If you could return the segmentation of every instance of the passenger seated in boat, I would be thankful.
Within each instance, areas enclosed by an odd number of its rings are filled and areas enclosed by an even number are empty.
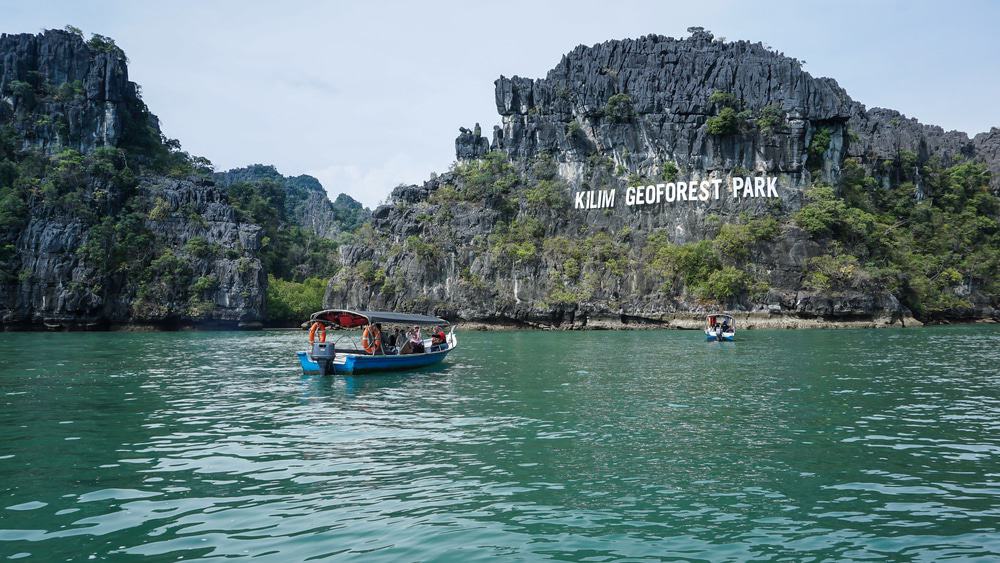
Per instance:
[[[381,348],[383,353],[387,355],[396,354],[395,343],[395,336],[387,331],[382,332],[380,324],[379,326],[379,330],[381,337]]]
[[[405,342],[405,338],[399,327],[395,327],[391,333],[387,337],[390,348],[393,350],[392,354],[399,354],[402,347]]]
[[[446,336],[441,326],[436,326],[432,334],[431,338],[432,348],[436,348],[446,343]]]
[[[407,334],[407,341],[400,350],[400,354],[406,354],[423,353],[425,352],[425,348],[421,338],[419,326],[414,326]]]
[[[403,350],[409,342],[406,329],[405,328],[401,328],[396,336],[396,345],[399,353],[403,353]]]

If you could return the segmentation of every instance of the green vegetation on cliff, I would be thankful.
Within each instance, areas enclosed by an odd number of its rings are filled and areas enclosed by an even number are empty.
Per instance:
[[[338,269],[337,247],[339,243],[319,236],[307,229],[293,223],[285,213],[287,192],[284,186],[272,181],[240,182],[228,187],[229,202],[241,215],[244,221],[260,225],[265,231],[260,255],[265,271],[279,279],[299,282],[312,277],[331,277]]]
[[[304,321],[311,312],[321,307],[325,281],[337,273],[340,267],[338,249],[340,245],[354,241],[358,230],[371,216],[361,204],[343,193],[331,203],[322,185],[312,176],[285,177],[272,166],[255,164],[246,167],[215,174],[215,180],[226,188],[229,203],[235,208],[241,220],[261,226],[263,230],[262,247],[259,254],[264,270],[268,273],[267,318],[270,323],[293,324]]]
[[[265,301],[273,306],[276,318],[301,313],[301,303],[318,304],[316,282],[333,275],[339,267],[337,248],[369,215],[360,204],[344,196],[331,204],[316,179],[304,175],[279,182],[239,182],[220,186],[207,159],[183,152],[179,142],[162,135],[158,120],[141,99],[138,86],[127,81],[126,57],[110,38],[97,35],[85,42],[79,29],[71,28],[36,35],[3,36],[5,61],[0,68],[0,184],[0,322],[29,326],[48,321],[89,326],[134,322],[171,325],[210,321],[238,323],[266,320]],[[275,290],[264,296],[265,272],[278,280]]]
[[[881,188],[854,160],[846,160],[839,192],[828,186],[816,186],[807,193],[807,203],[794,216],[795,223],[830,249],[829,254],[812,260],[805,282],[809,287],[820,290],[881,288],[897,294],[903,303],[921,317],[931,319],[944,315],[960,316],[973,305],[963,296],[974,289],[990,296],[994,304],[1000,303],[1000,199],[989,190],[990,173],[983,164],[966,161],[946,167],[934,159],[919,167],[920,191],[911,177],[894,189]]]
[[[162,174],[192,177],[203,177],[203,160],[190,157],[174,144],[163,141],[150,150],[102,147],[85,154],[66,148],[51,156],[37,150],[12,150],[14,135],[9,127],[2,131],[0,194],[0,277],[7,283],[36,283],[29,265],[22,262],[15,248],[16,240],[32,218],[63,229],[82,230],[84,240],[74,251],[79,261],[67,290],[72,298],[99,303],[110,293],[132,295],[129,318],[138,321],[209,317],[214,309],[212,293],[219,288],[219,280],[210,273],[210,264],[222,251],[199,236],[190,237],[182,246],[164,239],[158,225],[177,216],[197,226],[206,222],[193,208],[172,211],[166,201],[139,180],[139,175]]]
[[[518,184],[519,178],[504,153],[500,152],[490,152],[484,158],[456,164],[455,172],[461,180],[462,189],[458,192],[463,201],[501,200],[510,194],[511,190]]]
[[[710,89],[727,81],[687,83],[661,64],[663,48],[709,73],[742,64],[723,42],[649,42],[647,68],[632,63],[572,66],[585,74],[571,80],[561,72],[536,81],[497,81],[506,126],[490,143],[476,131],[464,130],[456,144],[460,159],[451,170],[419,186],[398,186],[390,204],[373,216],[345,195],[332,204],[314,177],[287,178],[264,164],[214,174],[209,161],[183,152],[178,142],[165,137],[125,72],[124,54],[106,37],[82,41],[78,29],[3,40],[18,64],[4,63],[0,112],[0,277],[5,319],[34,322],[87,316],[129,322],[267,320],[291,324],[320,306],[327,290],[335,303],[451,313],[476,307],[478,316],[629,315],[712,307],[789,312],[815,316],[905,314],[900,303],[925,320],[995,315],[1000,293],[1000,201],[989,177],[997,137],[978,137],[970,144],[923,129],[892,111],[860,108],[836,88],[800,88],[774,82],[764,95],[738,71],[723,91]],[[716,175],[753,175],[777,170],[790,181],[781,201],[725,201],[696,207],[622,209],[624,186]],[[573,192],[619,188],[617,208],[573,210]],[[62,52],[73,52],[70,77],[50,72]],[[757,53],[769,68],[788,68],[767,53]],[[794,83],[810,86],[812,79],[793,66]],[[618,59],[622,54],[610,47],[599,59]]]
[[[485,277],[460,264],[459,288],[492,294],[498,299],[521,298],[513,289],[525,276],[537,278],[527,283],[544,289],[534,304],[554,310],[573,309],[594,302],[615,303],[652,284],[656,300],[692,300],[708,307],[759,306],[766,302],[776,278],[767,263],[775,246],[787,237],[815,240],[822,254],[803,259],[797,288],[833,298],[848,291],[868,295],[891,294],[923,320],[959,316],[972,306],[966,296],[971,290],[985,294],[996,304],[1000,291],[994,272],[1000,271],[1000,200],[989,191],[989,174],[984,165],[970,161],[944,166],[935,160],[920,164],[908,154],[900,154],[901,170],[912,170],[900,185],[887,189],[854,160],[844,161],[841,180],[836,186],[817,184],[806,191],[803,206],[792,214],[776,205],[736,217],[705,216],[705,239],[678,243],[672,230],[652,230],[638,236],[627,226],[586,225],[568,212],[571,190],[556,173],[554,158],[544,153],[527,163],[514,163],[495,151],[478,160],[459,162],[426,201],[395,204],[408,212],[423,235],[411,235],[389,255],[406,253],[429,271],[451,264],[444,257],[462,252],[448,235],[456,216],[465,221],[477,214],[493,217],[488,233],[472,237],[471,245],[490,260],[489,268],[501,274]],[[350,272],[365,279],[386,299],[400,295],[399,271],[367,261]],[[773,107],[762,113],[757,126],[767,130],[781,127],[781,111]],[[812,152],[822,158],[830,142],[831,128],[818,128]],[[597,182],[616,182],[607,164],[597,159],[590,171]],[[373,230],[369,243],[376,249],[390,232],[376,236]],[[677,166],[668,161],[661,174],[677,175]],[[736,103],[727,97],[719,97],[724,110]],[[781,279],[780,289],[787,290],[787,277]]]
[[[702,301],[726,304],[748,292],[758,296],[767,291],[767,280],[753,271],[751,258],[753,251],[759,250],[762,243],[773,241],[780,233],[779,221],[770,216],[751,218],[745,216],[740,218],[740,222],[723,224],[714,239],[682,244],[673,244],[664,231],[653,232],[649,237],[642,258],[650,270],[664,280],[663,290],[670,295],[686,291]]]
[[[603,116],[610,121],[614,123],[624,123],[630,121],[634,118],[634,110],[632,100],[627,94],[622,93],[618,93],[609,97],[606,105],[603,109]]]
[[[737,112],[731,107],[723,107],[716,116],[709,117],[706,122],[707,131],[712,135],[723,136],[737,134],[740,130],[740,120]]]

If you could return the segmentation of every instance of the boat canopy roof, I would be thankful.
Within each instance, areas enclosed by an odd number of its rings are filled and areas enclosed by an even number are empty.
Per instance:
[[[717,312],[715,313],[711,313],[706,316],[706,322],[709,327],[714,327],[718,322],[725,326],[727,325],[735,328],[736,323],[735,319],[732,315],[725,313]]]
[[[325,321],[346,328],[360,327],[368,324],[379,323],[407,325],[449,325],[448,321],[434,316],[416,314],[378,311],[355,311],[335,309],[329,309],[313,313],[310,318],[311,321]]]
[[[726,313],[711,313],[706,316],[706,318],[721,317],[732,319],[735,318],[731,315]]]

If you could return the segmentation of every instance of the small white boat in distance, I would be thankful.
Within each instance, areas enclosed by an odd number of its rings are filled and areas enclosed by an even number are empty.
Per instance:
[[[713,313],[706,317],[707,325],[705,330],[706,340],[710,342],[717,341],[734,341],[735,333],[735,319],[731,315],[723,313]]]

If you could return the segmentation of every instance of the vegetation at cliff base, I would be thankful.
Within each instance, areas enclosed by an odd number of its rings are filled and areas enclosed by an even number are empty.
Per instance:
[[[800,288],[832,296],[854,291],[870,295],[892,294],[922,319],[960,315],[971,307],[970,292],[981,292],[997,302],[1000,287],[991,272],[1000,271],[999,199],[989,191],[989,174],[983,164],[967,161],[946,166],[936,160],[921,163],[904,150],[897,160],[877,165],[875,170],[902,175],[903,182],[889,189],[856,160],[845,160],[838,185],[817,184],[805,191],[803,206],[789,215],[777,204],[751,214],[726,218],[710,215],[704,219],[708,238],[684,243],[673,242],[674,232],[656,229],[637,240],[629,227],[579,226],[579,232],[569,231],[573,215],[563,214],[570,190],[556,172],[554,158],[543,153],[519,170],[499,152],[479,160],[459,163],[452,178],[426,201],[415,203],[417,224],[433,231],[448,228],[453,202],[484,206],[478,213],[500,212],[489,233],[471,243],[488,254],[493,267],[509,274],[486,281],[469,272],[461,278],[466,287],[506,294],[517,277],[539,275],[544,294],[538,306],[571,309],[592,301],[611,302],[621,293],[640,291],[627,284],[655,282],[662,300],[682,296],[712,306],[755,306],[771,292],[772,273],[763,266],[776,242],[787,236],[815,239],[824,253],[804,260]],[[418,235],[410,235],[400,249],[431,268],[449,252]],[[372,287],[386,287],[382,295],[399,295],[396,273],[370,267]],[[832,141],[833,128],[821,126],[813,137],[812,153],[821,156]],[[777,107],[762,112],[760,128],[780,128],[784,116]],[[659,173],[672,176],[679,171],[669,160]],[[602,178],[607,165],[594,161],[595,178]],[[736,102],[722,98],[723,110]]]
[[[656,231],[649,235],[643,257],[650,270],[664,280],[663,291],[671,295],[685,291],[704,301],[725,304],[749,291],[760,294],[767,290],[766,276],[753,272],[751,257],[754,251],[761,250],[763,244],[774,240],[780,235],[780,225],[773,216],[750,217],[745,215],[736,223],[722,224],[714,239],[680,244],[671,243],[666,232]]]
[[[150,222],[165,221],[172,213],[164,199],[155,197],[141,184],[136,172],[156,171],[156,160],[144,153],[109,147],[101,147],[84,154],[72,149],[64,149],[51,156],[35,150],[4,150],[0,170],[4,171],[0,191],[0,222],[4,227],[0,273],[7,282],[32,283],[31,270],[20,264],[13,249],[13,240],[34,216],[54,225],[77,226],[84,231],[83,243],[74,250],[78,261],[70,289],[81,300],[100,303],[108,291],[134,296],[132,303],[132,318],[138,320],[158,320],[187,317],[198,319],[209,317],[214,309],[213,293],[219,286],[219,279],[209,273],[209,263],[219,256],[221,249],[199,236],[191,237],[181,246],[171,244],[160,236]],[[173,171],[184,165],[191,174],[199,174],[195,160],[173,149],[166,149]],[[186,211],[196,226],[205,219],[191,211]],[[13,136],[9,131],[3,135],[8,149]]]
[[[272,322],[280,323],[297,324],[307,320],[310,314],[323,308],[323,300],[328,278],[310,277],[300,282],[285,280],[269,274],[268,278],[267,301],[268,319]]]
[[[89,100],[96,87],[91,77],[61,81],[34,69],[4,83],[0,104],[0,282],[21,310],[6,312],[37,322],[38,301],[60,303],[60,315],[107,316],[123,322],[177,323],[259,320],[295,325],[323,306],[326,293],[334,303],[424,311],[476,310],[476,315],[609,315],[714,308],[795,311],[807,315],[852,315],[903,304],[922,320],[969,318],[1000,304],[1000,202],[976,138],[968,150],[932,149],[945,157],[928,158],[926,149],[898,150],[871,142],[871,129],[854,125],[855,114],[835,112],[818,119],[797,93],[779,89],[763,95],[735,78],[730,91],[698,92],[680,105],[665,103],[644,85],[609,71],[600,84],[584,92],[556,91],[558,107],[546,101],[544,87],[514,106],[530,108],[510,119],[489,152],[480,139],[451,169],[421,185],[400,185],[374,215],[344,195],[332,204],[316,179],[306,176],[288,178],[261,164],[217,174],[208,160],[185,152],[178,141],[167,138],[125,74],[114,41],[73,30],[55,33],[60,42],[69,39],[124,80],[103,82],[122,101]],[[791,180],[780,199],[724,201],[623,209],[626,186],[763,174],[766,169]],[[618,204],[574,210],[574,196],[617,191]],[[113,109],[116,129],[102,140],[94,115]],[[872,111],[870,125],[900,127],[902,117]],[[561,80],[560,88],[578,88],[577,83]]]
[[[266,272],[284,280],[301,281],[311,277],[328,277],[333,275],[339,267],[339,259],[337,255],[338,242],[318,236],[311,231],[293,223],[285,212],[287,192],[285,187],[273,181],[235,183],[228,188],[229,202],[240,214],[243,221],[256,224],[264,228],[260,257]]]
[[[912,176],[892,190],[883,188],[854,160],[846,160],[839,190],[821,184],[807,192],[807,202],[793,217],[795,223],[830,249],[829,254],[813,259],[805,278],[806,286],[822,291],[882,289],[897,294],[903,303],[922,318],[933,319],[942,315],[960,315],[972,306],[966,295],[975,290],[990,296],[995,304],[1000,302],[1000,281],[996,275],[1000,270],[1000,199],[989,190],[990,175],[984,164],[968,161],[946,166],[933,159],[919,167],[921,186],[919,192]]]

